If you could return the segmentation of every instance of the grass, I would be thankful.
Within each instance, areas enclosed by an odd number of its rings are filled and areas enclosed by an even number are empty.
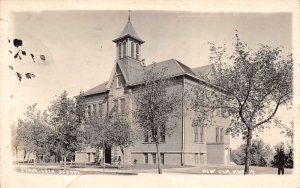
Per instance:
[[[135,175],[139,173],[148,173],[157,174],[157,165],[143,165],[127,166],[124,168],[118,168],[114,165],[106,165],[104,173],[102,166],[91,165],[91,164],[84,166],[76,164],[71,165],[73,166],[68,165],[66,169],[69,172],[81,174],[104,174],[127,175]],[[244,166],[236,165],[230,165],[226,166],[222,165],[214,165],[192,166],[166,165],[162,165],[163,173],[195,174],[210,175],[243,175]],[[16,170],[20,172],[35,173],[40,173],[47,172],[53,170],[55,171],[54,174],[60,174],[64,169],[63,164],[52,164],[47,165],[47,164],[40,165],[39,163],[35,168],[32,164],[28,165],[26,164],[22,165],[22,164],[16,166]],[[250,174],[277,174],[277,168],[268,167],[264,167],[250,166]],[[285,174],[293,174],[293,170],[285,168]],[[34,169],[38,169],[35,172]]]

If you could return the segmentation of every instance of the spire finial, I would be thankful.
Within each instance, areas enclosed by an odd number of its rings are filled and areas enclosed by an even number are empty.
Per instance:
[[[130,21],[130,13],[131,11],[129,9],[128,21],[129,23]]]

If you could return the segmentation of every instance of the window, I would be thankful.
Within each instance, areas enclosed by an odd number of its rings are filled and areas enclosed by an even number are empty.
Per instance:
[[[134,42],[131,42],[131,57],[134,58]]]
[[[160,131],[160,142],[165,142],[165,127],[163,127]]]
[[[93,115],[97,114],[96,113],[96,104],[93,104]]]
[[[149,135],[147,131],[145,134],[144,132],[144,142],[149,142]]]
[[[148,154],[146,153],[144,153],[145,164],[148,164]]]
[[[120,75],[118,75],[116,76],[117,88],[120,88],[122,85],[121,79]]]
[[[222,128],[218,127],[216,129],[216,142],[219,143],[223,143],[224,141],[224,128],[220,127]]]
[[[219,128],[217,126],[216,131],[216,141],[218,144],[219,140]]]
[[[152,155],[153,164],[156,164],[156,153],[152,153],[151,155]]]
[[[121,59],[121,52],[122,54],[121,47],[121,43],[118,44],[118,45],[119,59]]]
[[[164,165],[164,160],[165,162],[164,157],[164,153],[160,153],[160,156],[161,164]]]
[[[196,125],[194,128],[194,142],[198,142],[198,128]]]
[[[223,143],[224,141],[224,136],[223,138],[224,133],[223,128],[220,128],[220,142]]]
[[[121,114],[125,114],[125,99],[123,98],[122,97],[120,101],[121,105],[120,108],[121,106]]]
[[[194,126],[194,134],[195,138],[194,141],[197,142],[204,142],[204,127],[200,126],[196,126],[195,128]]]
[[[199,130],[200,134],[199,138],[200,140],[198,141],[203,142],[204,142],[204,128],[203,127],[199,127],[200,132]]]
[[[87,162],[90,162],[91,157],[90,154],[92,153],[87,153]]]
[[[114,107],[113,107],[116,113],[118,113],[118,99],[114,99]]]
[[[204,154],[202,153],[200,153],[200,163],[203,164],[204,164]]]
[[[123,42],[123,57],[126,57],[126,42]]]
[[[102,116],[103,114],[103,108],[102,103],[99,103],[98,106],[98,110],[99,116]]]
[[[91,117],[91,105],[88,105],[88,117]]]
[[[140,45],[136,44],[136,59],[139,59],[139,46]]]

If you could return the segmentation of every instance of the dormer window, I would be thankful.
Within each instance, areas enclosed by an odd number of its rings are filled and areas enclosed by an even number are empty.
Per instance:
[[[120,88],[122,85],[121,79],[120,75],[117,75],[116,78],[117,88]]]

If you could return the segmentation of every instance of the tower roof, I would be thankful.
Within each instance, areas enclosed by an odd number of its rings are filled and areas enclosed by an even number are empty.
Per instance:
[[[119,37],[113,40],[113,42],[116,42],[121,39],[126,37],[130,37],[142,43],[144,43],[144,42],[137,34],[132,24],[131,23],[130,19],[130,15],[129,15],[127,24],[125,26],[123,30],[119,36]]]

